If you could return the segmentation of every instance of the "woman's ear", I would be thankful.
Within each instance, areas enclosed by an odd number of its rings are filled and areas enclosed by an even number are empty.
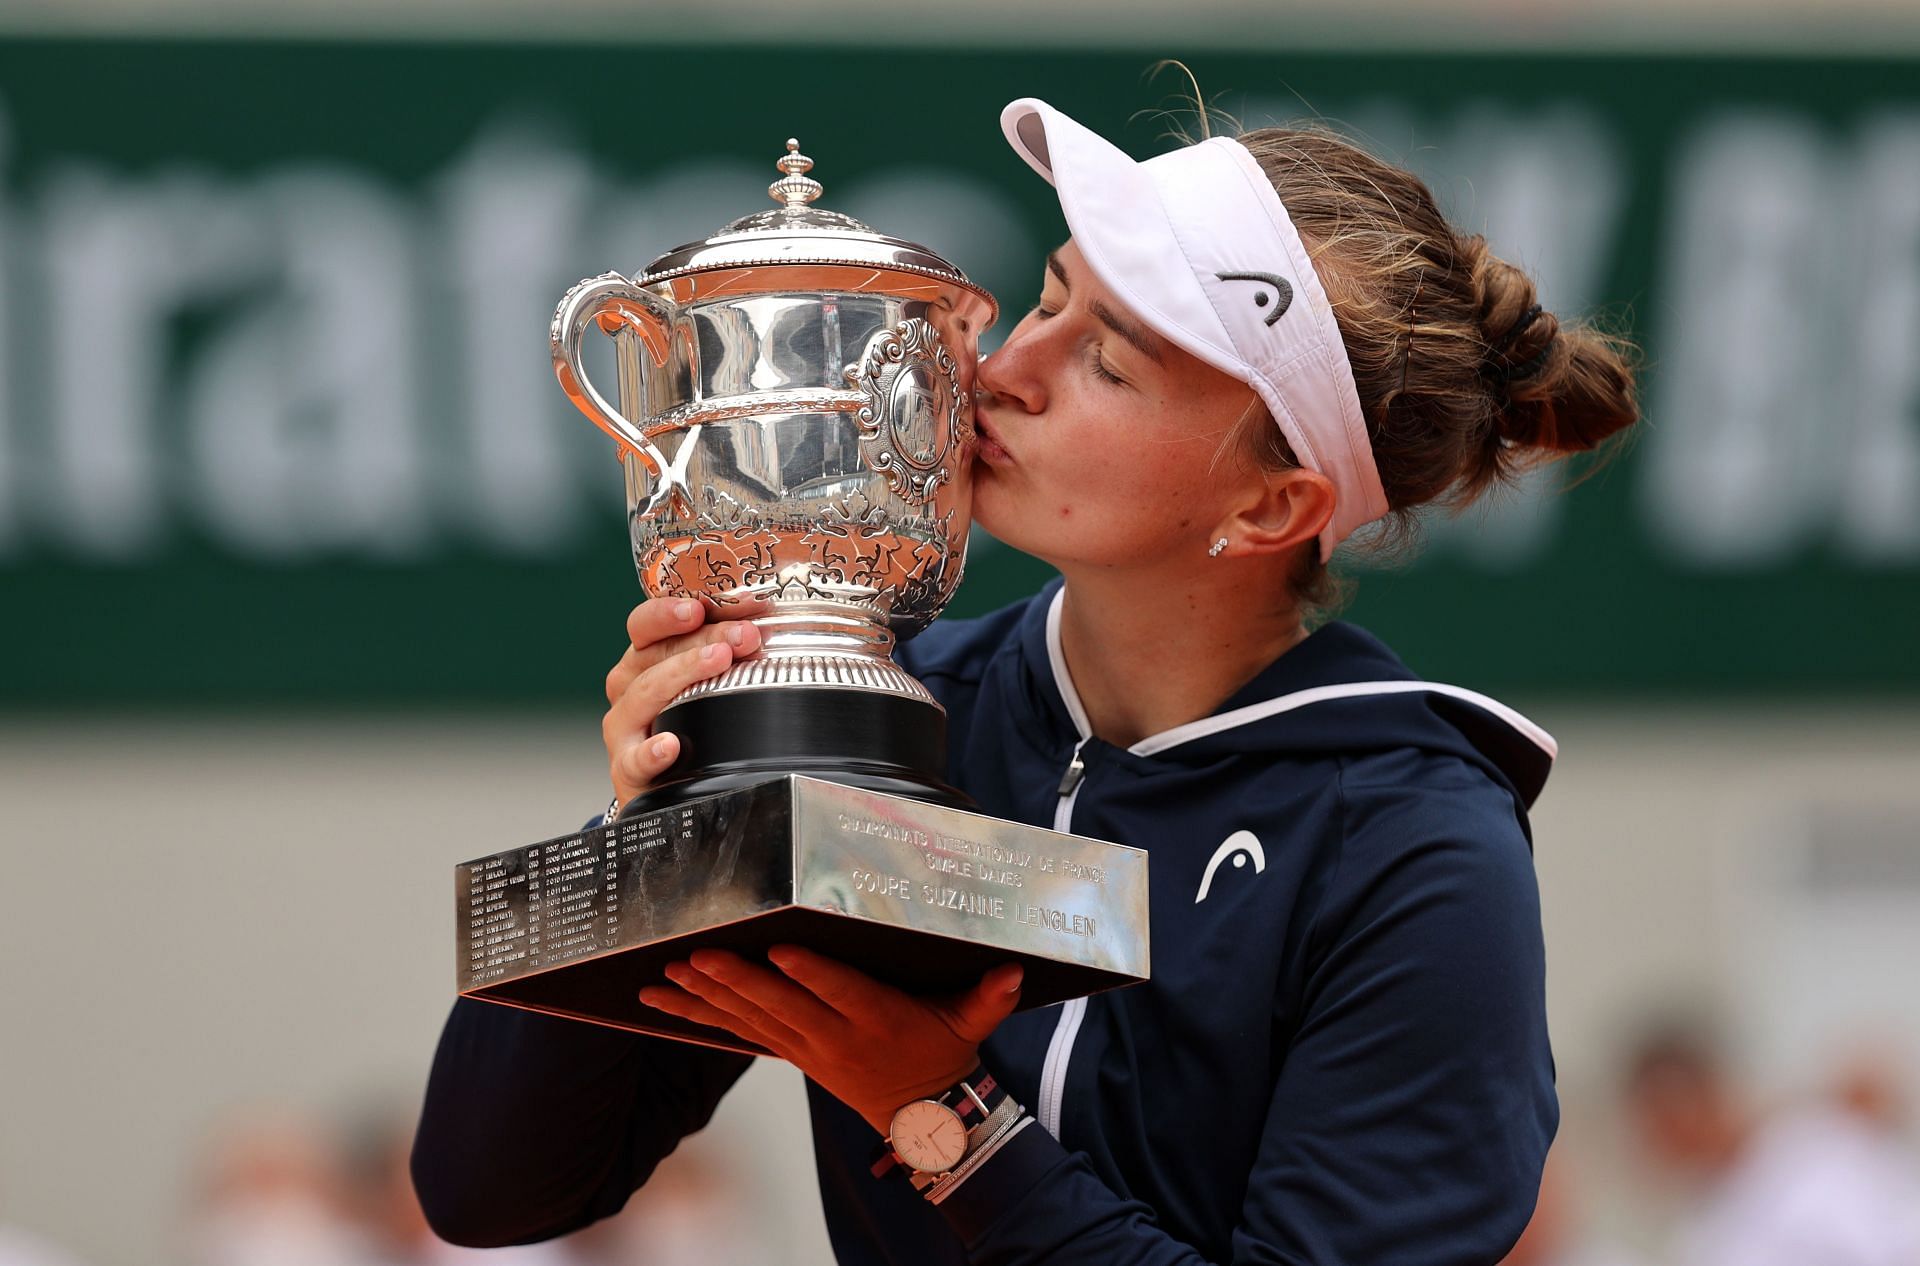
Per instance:
[[[1263,472],[1262,482],[1250,486],[1248,495],[1221,521],[1211,538],[1227,538],[1226,554],[1250,555],[1286,552],[1303,541],[1314,540],[1324,531],[1335,511],[1336,493],[1330,480],[1318,472],[1301,467],[1279,472]]]

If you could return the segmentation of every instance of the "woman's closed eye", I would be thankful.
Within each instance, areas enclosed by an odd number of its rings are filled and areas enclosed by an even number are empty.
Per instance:
[[[1125,380],[1107,368],[1102,359],[1098,344],[1089,347],[1088,352],[1089,368],[1096,378],[1113,385],[1124,385]]]
[[[1095,377],[1106,383],[1114,385],[1127,385],[1127,380],[1107,367],[1101,356],[1099,344],[1090,344],[1087,353],[1088,369]],[[1038,320],[1051,319],[1059,314],[1059,309],[1048,307],[1043,300],[1029,310],[1029,315]]]

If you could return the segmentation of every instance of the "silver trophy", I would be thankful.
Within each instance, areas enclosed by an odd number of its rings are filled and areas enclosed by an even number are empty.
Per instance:
[[[979,333],[996,319],[995,301],[939,255],[813,204],[823,187],[807,175],[813,164],[791,141],[769,192],[779,206],[729,223],[715,236],[664,254],[635,279],[612,273],[580,283],[560,302],[551,331],[555,372],[571,400],[617,443],[625,467],[632,553],[648,595],[698,598],[720,616],[752,613],[763,637],[760,653],[677,697],[658,724],[682,739],[682,755],[651,792],[626,808],[635,813],[792,771],[953,804],[963,802],[944,783],[944,714],[923,686],[889,658],[894,639],[928,625],[946,605],[961,577],[970,518],[971,390]],[[582,341],[597,328],[614,337],[618,408],[593,385],[582,363]]]
[[[896,637],[922,629],[945,608],[961,578],[970,523],[971,389],[979,335],[997,316],[994,299],[936,253],[815,205],[823,190],[792,139],[769,192],[777,205],[658,258],[636,278],[612,273],[580,282],[560,301],[550,333],[556,374],[569,399],[616,442],[625,469],[631,549],[647,595],[698,598],[718,617],[750,616],[763,634],[760,652],[677,696],[657,721],[682,741],[676,765],[607,826],[462,865],[458,895],[460,990],[470,996],[743,1050],[738,1038],[643,1008],[634,995],[670,962],[706,945],[754,955],[781,941],[804,943],[918,992],[962,988],[990,965],[1017,957],[1027,965],[1023,1005],[1036,1006],[1147,976],[1146,857],[1136,850],[980,816],[946,780],[945,710],[889,656]],[[617,404],[596,388],[583,363],[583,343],[595,330],[613,339]]]

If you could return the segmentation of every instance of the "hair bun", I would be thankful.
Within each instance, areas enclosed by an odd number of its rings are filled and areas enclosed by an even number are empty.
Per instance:
[[[1637,419],[1630,348],[1623,340],[1561,319],[1543,308],[1527,275],[1490,252],[1483,237],[1461,233],[1442,213],[1429,188],[1412,172],[1374,157],[1331,131],[1310,127],[1256,129],[1239,137],[1267,176],[1308,249],[1334,311],[1366,421],[1369,446],[1389,508],[1386,527],[1362,547],[1373,551],[1418,536],[1421,506],[1441,505],[1458,510],[1537,465],[1600,446]],[[1288,469],[1301,463],[1268,425],[1254,454],[1263,469]]]
[[[1475,269],[1481,331],[1487,348],[1482,370],[1494,399],[1499,436],[1510,444],[1556,453],[1587,452],[1640,417],[1628,347],[1615,337],[1581,324],[1565,326],[1536,302],[1534,284],[1521,270],[1487,251],[1481,240]]]

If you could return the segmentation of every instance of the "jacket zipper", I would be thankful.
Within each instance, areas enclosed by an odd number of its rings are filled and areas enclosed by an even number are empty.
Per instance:
[[[1039,1094],[1039,1121],[1057,1141],[1061,1136],[1060,1118],[1066,1076],[1074,1042],[1085,1012],[1086,998],[1078,997],[1064,1003],[1044,1061]],[[1063,833],[1071,833],[1072,813],[1086,771],[1081,752],[1087,741],[1084,737],[1077,743],[1059,786],[1053,829]]]

